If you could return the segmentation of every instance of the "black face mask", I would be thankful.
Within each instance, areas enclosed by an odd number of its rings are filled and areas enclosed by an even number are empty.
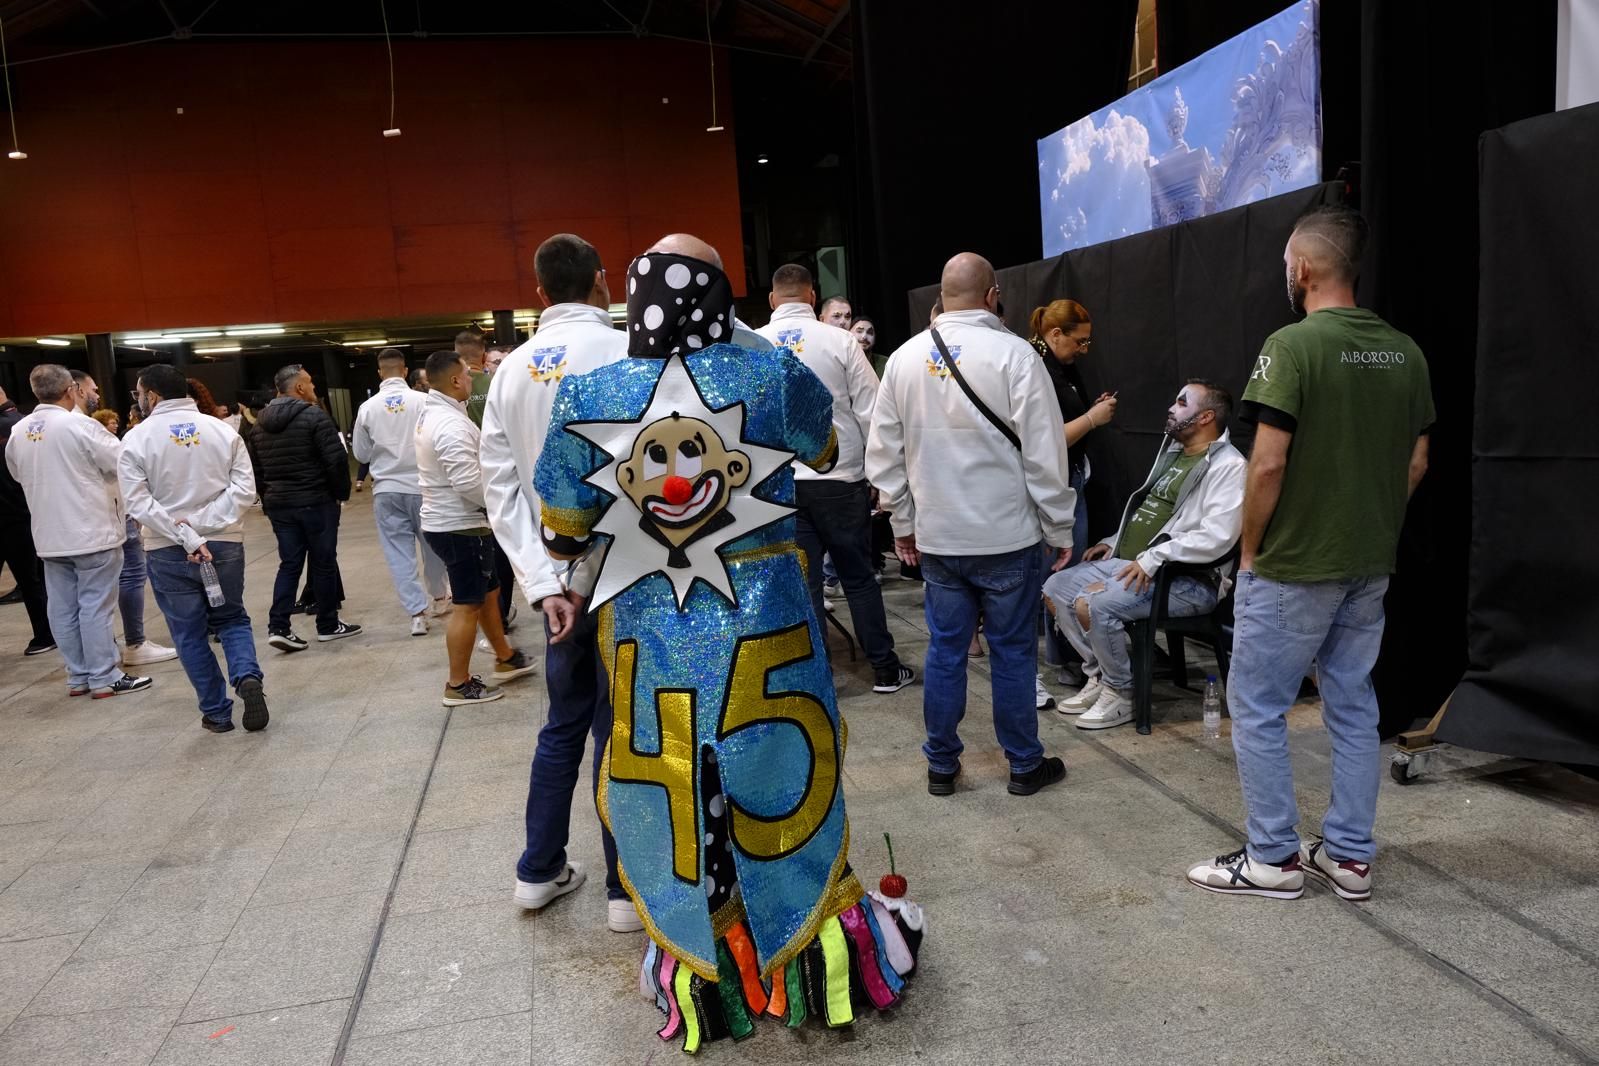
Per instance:
[[[628,269],[627,330],[629,355],[662,359],[674,354],[688,355],[718,343],[731,343],[733,328],[733,296],[728,278],[718,267],[698,259],[666,253],[649,253],[634,260]]]

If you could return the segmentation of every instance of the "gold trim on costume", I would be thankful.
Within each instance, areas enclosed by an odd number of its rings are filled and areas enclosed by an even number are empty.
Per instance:
[[[539,514],[540,523],[554,533],[576,539],[584,539],[591,533],[593,525],[600,515],[600,508],[569,509],[552,507],[546,504],[541,507]]]
[[[830,428],[829,438],[821,453],[814,460],[804,461],[806,466],[818,471],[826,471],[836,463],[838,455],[838,445],[836,429]]]

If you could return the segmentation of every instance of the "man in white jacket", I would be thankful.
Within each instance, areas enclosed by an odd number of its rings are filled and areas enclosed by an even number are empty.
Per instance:
[[[120,667],[113,622],[126,528],[116,481],[120,443],[95,420],[77,415],[78,386],[66,367],[43,363],[29,374],[29,385],[40,404],[14,427],[6,447],[7,468],[26,494],[36,552],[44,567],[50,626],[66,665],[70,696],[89,695],[98,699],[140,690],[152,684],[150,678],[127,675]]]
[[[1086,549],[1082,563],[1048,578],[1043,591],[1063,633],[1083,658],[1088,682],[1076,695],[1061,702],[1059,713],[1078,716],[1078,728],[1103,730],[1132,720],[1132,676],[1125,624],[1151,616],[1155,575],[1168,562],[1204,564],[1219,560],[1229,552],[1240,537],[1246,460],[1230,443],[1225,429],[1232,409],[1231,394],[1212,381],[1189,380],[1168,411],[1165,442],[1143,486],[1130,497],[1116,535]],[[1225,591],[1231,574],[1217,571],[1206,577],[1180,576],[1171,583],[1167,607],[1169,617],[1208,614]]]
[[[1009,793],[1026,796],[1065,778],[1065,765],[1059,757],[1045,757],[1038,735],[1035,700],[1036,618],[1045,544],[1055,548],[1057,570],[1069,557],[1075,496],[1068,484],[1066,447],[1059,404],[1037,353],[997,318],[999,291],[992,266],[980,256],[963,252],[946,263],[941,280],[942,315],[891,355],[874,412],[864,470],[890,514],[898,555],[909,565],[921,565],[926,585],[925,613],[930,639],[923,679],[929,793],[952,795],[963,749],[956,729],[966,710],[966,652],[981,608],[990,645],[995,732],[1010,764]],[[982,404],[982,409],[962,390],[951,362]]]
[[[535,910],[584,883],[583,866],[566,858],[572,800],[589,736],[593,736],[594,783],[600,781],[599,762],[613,722],[607,680],[596,642],[596,616],[585,611],[581,596],[567,590],[545,550],[539,530],[539,500],[531,485],[560,381],[626,358],[627,337],[612,324],[608,310],[611,298],[598,252],[578,235],[557,233],[540,244],[534,260],[539,296],[545,304],[535,336],[505,357],[487,393],[480,450],[488,518],[530,604],[544,611],[547,639],[545,660],[548,710],[532,759],[526,810],[526,846],[517,864],[516,902]],[[608,901],[607,927],[616,932],[637,931],[643,927],[619,877],[613,836],[601,825]]]
[[[470,660],[479,625],[497,657],[492,679],[497,684],[527,675],[536,669],[524,653],[508,644],[498,608],[500,592],[496,571],[493,536],[486,514],[479,454],[479,429],[467,414],[466,402],[472,393],[471,374],[465,361],[453,351],[435,351],[426,363],[430,386],[416,430],[419,483],[423,497],[421,520],[425,538],[448,569],[454,604],[446,634],[450,670],[442,703],[452,707],[501,699],[503,692],[470,672]]]
[[[261,731],[270,721],[250,621],[243,600],[244,576],[243,513],[256,499],[253,467],[243,440],[223,421],[200,412],[188,392],[183,374],[173,366],[157,364],[140,371],[135,394],[143,420],[126,435],[119,463],[119,477],[130,515],[143,527],[148,570],[156,601],[167,622],[185,670],[198,695],[202,728],[220,734],[234,729],[228,683],[245,705],[242,723],[247,731]],[[228,666],[226,680],[218,667],[207,633],[215,631]],[[215,571],[215,588],[207,587],[206,563]]]
[[[423,539],[421,521],[422,496],[418,480],[415,429],[425,400],[407,386],[405,357],[398,349],[387,348],[378,355],[380,390],[361,405],[354,422],[352,448],[358,463],[369,464],[373,485],[373,513],[383,553],[401,603],[411,618],[411,636],[422,636],[428,633],[427,611],[431,600],[436,614],[445,611],[444,564]],[[423,582],[418,580],[417,547],[422,553]]]
[[[875,578],[871,548],[871,498],[864,470],[864,453],[879,382],[856,338],[844,329],[819,321],[813,309],[814,291],[810,270],[797,264],[786,264],[774,272],[770,300],[774,315],[758,332],[777,347],[787,348],[821,380],[833,397],[833,426],[837,444],[837,463],[823,474],[795,461],[796,541],[807,557],[807,581],[816,618],[824,619],[822,553],[830,554],[848,601],[855,632],[874,671],[874,693],[892,693],[910,684],[916,675],[895,653],[879,586]]]

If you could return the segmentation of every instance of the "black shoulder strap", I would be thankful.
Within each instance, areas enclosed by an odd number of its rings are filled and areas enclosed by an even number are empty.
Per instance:
[[[935,327],[931,331],[932,338],[939,352],[944,365],[968,399],[985,418],[1020,452],[1023,450],[1018,436],[1010,427],[982,402],[967,382],[958,367],[957,361],[951,357],[949,350]]]

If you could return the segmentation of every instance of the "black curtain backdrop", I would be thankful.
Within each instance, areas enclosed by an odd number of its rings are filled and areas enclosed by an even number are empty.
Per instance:
[[[1599,561],[1585,536],[1599,517],[1599,448],[1591,419],[1599,384],[1599,344],[1585,309],[1599,292],[1599,212],[1592,201],[1599,168],[1599,104],[1518,122],[1484,135],[1481,142],[1481,264],[1478,307],[1477,396],[1474,440],[1472,532],[1468,628],[1470,661],[1438,734],[1451,743],[1522,757],[1599,765]]]
[[[937,277],[945,261],[959,251],[976,251],[998,264],[1032,262],[1042,255],[1036,140],[1125,95],[1138,0],[1110,0],[1073,4],[1015,0],[920,6],[885,0],[858,0],[853,4],[857,146],[864,163],[859,169],[859,240],[853,250],[851,296],[858,312],[873,315],[884,351],[926,325],[905,320],[904,292]]]

